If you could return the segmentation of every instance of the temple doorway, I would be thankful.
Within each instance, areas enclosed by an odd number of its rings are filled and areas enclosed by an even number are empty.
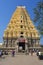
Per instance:
[[[25,50],[25,42],[19,42],[19,48],[22,48],[20,49]]]
[[[25,51],[25,39],[23,38],[19,38],[18,49],[20,51]]]

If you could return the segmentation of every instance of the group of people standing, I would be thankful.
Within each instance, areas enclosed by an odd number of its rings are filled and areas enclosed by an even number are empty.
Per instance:
[[[31,56],[32,56],[35,51],[32,49],[28,51],[27,50],[23,53],[26,53],[27,56],[28,53],[28,56],[30,52]],[[8,55],[8,51],[6,51],[4,50],[4,54],[3,51],[1,49],[0,51],[0,57],[2,57],[2,54],[3,56],[5,53],[5,55]],[[13,50],[11,50],[11,54],[13,58],[15,55],[16,52],[17,54],[17,51]],[[37,54],[39,52],[37,49]]]
[[[2,51],[4,50],[0,50],[0,57],[2,57],[4,55],[8,55],[10,53],[6,50]],[[15,56],[15,50],[12,50],[11,53],[12,57]]]

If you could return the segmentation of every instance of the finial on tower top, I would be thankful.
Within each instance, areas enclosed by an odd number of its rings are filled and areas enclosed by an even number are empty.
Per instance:
[[[17,8],[25,8],[25,6],[17,6]]]

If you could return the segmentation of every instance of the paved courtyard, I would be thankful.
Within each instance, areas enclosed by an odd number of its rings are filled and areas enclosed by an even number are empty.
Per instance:
[[[0,58],[0,65],[43,65],[43,60],[39,60],[37,56],[36,55],[30,56],[32,55],[26,55],[22,54],[24,55],[21,54],[20,55],[16,55],[15,57],[10,56],[12,55],[4,56],[2,57],[4,58]]]

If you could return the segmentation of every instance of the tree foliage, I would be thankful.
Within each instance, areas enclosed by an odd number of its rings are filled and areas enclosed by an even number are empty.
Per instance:
[[[35,16],[34,17],[34,21],[36,25],[37,28],[41,34],[42,36],[43,34],[43,0],[42,2],[38,2],[36,6],[36,8],[34,8],[34,12]]]

